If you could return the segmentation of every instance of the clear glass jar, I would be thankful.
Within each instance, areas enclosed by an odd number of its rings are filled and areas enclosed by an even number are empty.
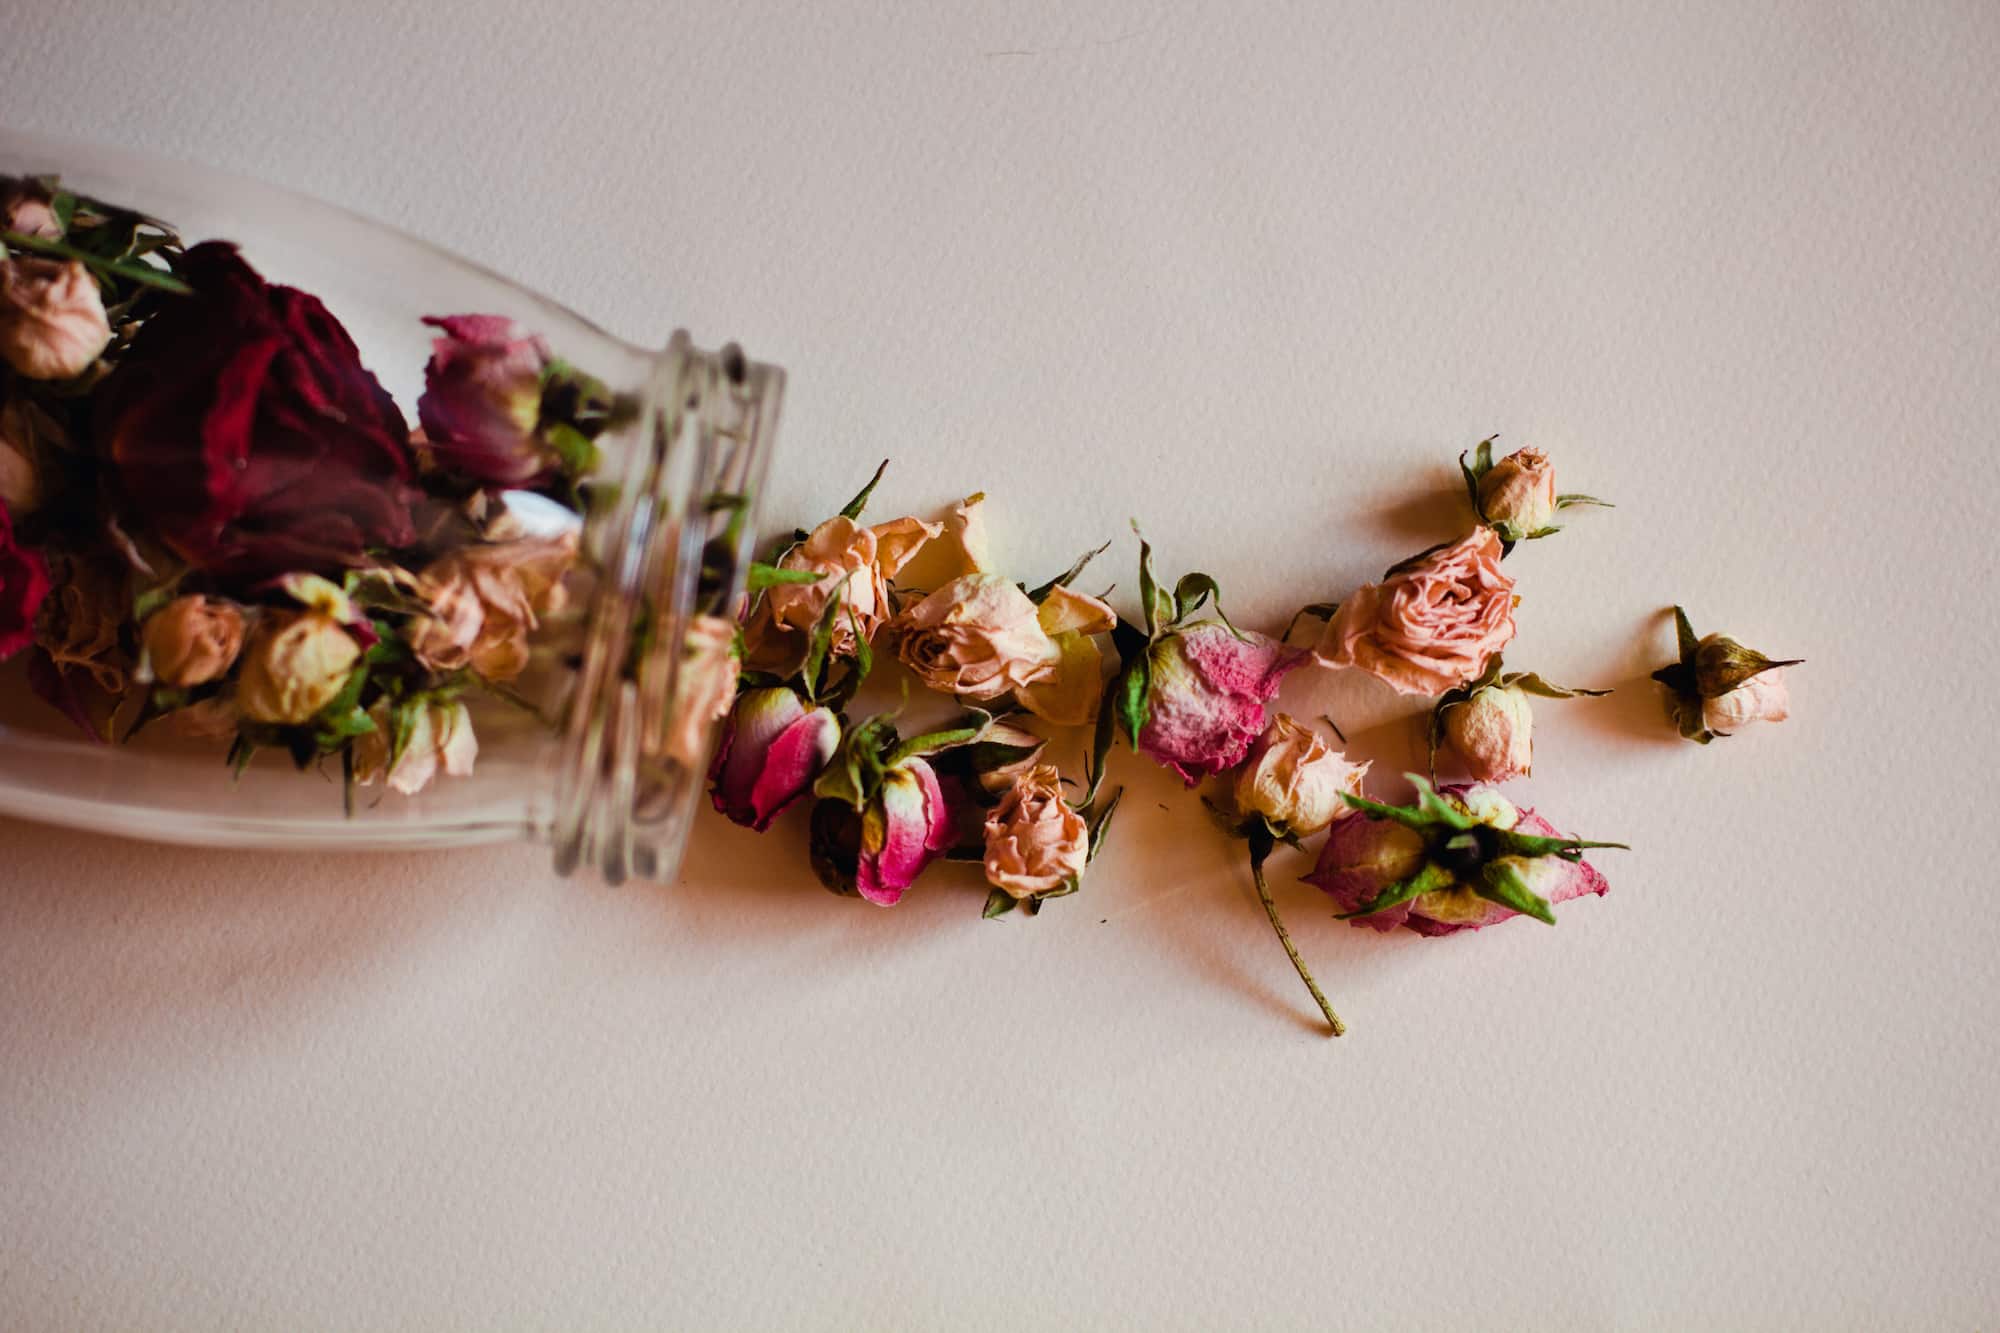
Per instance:
[[[115,335],[99,371],[57,384],[0,365],[0,397],[51,404],[60,422],[39,445],[44,476],[89,477],[90,493],[12,516],[15,541],[41,553],[54,585],[36,619],[36,644],[0,666],[0,812],[132,837],[235,846],[433,847],[526,837],[550,844],[557,867],[663,879],[675,873],[717,728],[694,673],[715,671],[741,597],[784,377],[731,347],[706,352],[677,332],[664,351],[645,351],[476,266],[333,206],[225,174],[60,140],[0,133],[0,177],[59,176],[61,188],[169,223],[185,246],[226,239],[262,278],[318,297],[391,401],[379,420],[407,424],[408,474],[398,482],[388,550],[377,527],[358,556],[347,515],[377,499],[365,462],[313,442],[313,430],[357,431],[350,384],[336,387],[334,406],[305,412],[263,380],[235,469],[260,484],[293,467],[226,524],[206,511],[236,480],[216,458],[233,381],[261,351],[218,360],[147,332],[191,297],[149,294],[135,340]],[[426,400],[428,367],[447,338],[426,317],[501,316],[540,359],[541,390],[515,428],[545,475],[496,481],[453,470]],[[353,700],[333,699],[304,722],[276,721],[270,682],[281,627],[323,614],[339,622],[375,667]],[[150,626],[166,599],[200,596],[235,607],[248,625],[227,676],[182,690],[163,685]],[[508,598],[529,588],[528,614],[509,620],[449,577],[454,556],[498,567]],[[418,733],[438,743],[437,773],[407,796],[389,783]],[[566,555],[548,588],[514,573],[510,542],[561,546]],[[470,774],[448,773],[445,715],[462,702],[478,747]],[[106,570],[96,601],[131,612],[121,623],[80,634],[88,585],[76,565]],[[454,595],[483,607],[484,659],[444,603]],[[49,702],[51,666],[85,721],[110,739],[93,739]],[[198,444],[179,444],[156,400],[173,399]],[[371,740],[337,734],[355,712],[375,722]],[[336,559],[321,552],[322,525],[348,544]],[[72,218],[63,245],[100,236]],[[192,490],[174,469],[183,461],[201,473]],[[131,288],[105,279],[106,302]]]

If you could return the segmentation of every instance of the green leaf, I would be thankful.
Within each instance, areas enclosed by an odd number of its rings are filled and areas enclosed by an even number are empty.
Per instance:
[[[1536,696],[1555,699],[1578,697],[1602,697],[1613,693],[1608,689],[1589,689],[1578,687],[1564,687],[1551,684],[1535,673],[1518,673],[1503,678],[1502,683]]]
[[[1124,794],[1124,788],[1119,788],[1109,796],[1102,810],[1088,816],[1087,825],[1089,831],[1086,864],[1097,856],[1106,838],[1111,821]]]
[[[1150,658],[1142,655],[1128,664],[1119,680],[1121,687],[1117,703],[1119,717],[1124,726],[1133,751],[1137,752],[1141,735],[1149,717],[1150,673]]]
[[[989,891],[982,913],[982,918],[990,920],[1011,912],[1018,906],[1016,900],[1004,890],[996,887]]]
[[[1071,587],[1090,563],[1112,544],[1108,541],[1098,547],[1083,554],[1063,573],[1031,590],[1027,594],[1031,601],[1039,605],[1058,587]]]
[[[1558,510],[1574,506],[1616,507],[1613,503],[1579,493],[1563,493],[1556,497],[1556,506]]]
[[[749,567],[746,583],[746,590],[754,594],[772,586],[809,584],[819,582],[828,575],[807,570],[789,570],[759,561],[753,561]]]
[[[1479,897],[1553,925],[1555,918],[1550,904],[1530,888],[1515,867],[1496,861],[1483,866],[1480,882],[1472,886]]]
[[[816,702],[838,618],[845,606],[842,594],[848,581],[854,577],[854,571],[849,571],[833,589],[812,635],[803,671],[803,681],[808,699]]]
[[[859,520],[874,490],[882,478],[890,461],[885,458],[879,466],[868,483],[839,511],[840,515],[851,520]]]
[[[1426,893],[1448,888],[1455,882],[1452,873],[1443,867],[1428,863],[1407,879],[1384,887],[1377,895],[1353,911],[1336,915],[1336,919],[1345,920],[1368,916],[1409,901]]]
[[[1699,649],[1699,642],[1693,631],[1687,615],[1681,606],[1675,605],[1673,609],[1676,625],[1677,643],[1681,664],[1692,668]]]

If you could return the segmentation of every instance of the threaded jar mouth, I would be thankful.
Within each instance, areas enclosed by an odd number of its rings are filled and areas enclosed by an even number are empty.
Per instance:
[[[556,759],[550,839],[559,874],[590,864],[611,884],[633,876],[662,881],[677,873],[721,720],[708,687],[725,674],[733,695],[735,618],[744,590],[782,397],[783,370],[748,360],[733,343],[714,353],[694,347],[685,331],[674,334],[644,392],[639,436],[613,491],[601,497],[586,521],[585,545],[599,560],[599,581],[589,607],[585,641]]]

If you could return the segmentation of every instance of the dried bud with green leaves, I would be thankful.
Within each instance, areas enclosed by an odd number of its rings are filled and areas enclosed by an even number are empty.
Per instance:
[[[1428,765],[1435,781],[1437,751],[1447,739],[1475,780],[1499,783],[1531,773],[1533,713],[1528,696],[1549,698],[1602,697],[1612,691],[1553,685],[1533,672],[1505,672],[1501,658],[1495,654],[1480,677],[1442,695],[1432,709],[1428,737]]]
[[[1561,510],[1580,505],[1611,507],[1609,503],[1584,494],[1556,492],[1553,464],[1540,449],[1523,448],[1495,462],[1492,455],[1495,436],[1481,441],[1473,450],[1460,455],[1459,463],[1472,507],[1482,522],[1493,529],[1509,550],[1518,541],[1545,537],[1561,530],[1552,521]]]
[[[1652,673],[1652,678],[1668,688],[1671,713],[1681,737],[1704,744],[1756,721],[1781,721],[1788,716],[1789,699],[1782,669],[1802,663],[1803,659],[1773,659],[1718,633],[1697,639],[1685,611],[1677,605],[1674,609],[1679,661]]]

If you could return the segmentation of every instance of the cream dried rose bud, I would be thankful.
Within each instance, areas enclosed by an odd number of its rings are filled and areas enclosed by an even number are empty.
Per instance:
[[[0,178],[0,229],[29,237],[50,240],[61,240],[64,232],[63,225],[53,206],[53,200],[48,191],[31,181]]]
[[[395,720],[386,701],[378,702],[369,714],[376,727],[355,740],[354,773],[356,783],[369,786],[378,780],[404,796],[416,795],[441,772],[448,776],[471,776],[479,748],[467,707],[461,701],[433,701],[417,706],[408,713],[402,748],[391,763]]]
[[[190,594],[175,599],[146,619],[141,635],[145,658],[154,679],[169,687],[184,688],[205,684],[221,677],[233,665],[243,645],[247,623],[241,611],[231,602]]]
[[[992,700],[1054,675],[1060,658],[1059,649],[1039,621],[1039,608],[1018,585],[998,575],[978,574],[954,578],[893,621],[897,656],[931,689],[978,701]]]
[[[1789,698],[1783,668],[1771,668],[1753,676],[1740,685],[1719,696],[1702,700],[1702,725],[1712,734],[1726,736],[1753,722],[1761,721],[1780,722],[1789,716]]]
[[[1017,901],[1056,891],[1079,880],[1089,858],[1090,833],[1083,815],[1065,800],[1057,768],[1039,764],[1020,776],[984,822],[985,872],[990,883]]]
[[[81,262],[18,258],[0,262],[0,357],[26,379],[55,380],[72,378],[91,366],[109,342],[111,333],[98,284]]]
[[[1533,712],[1526,692],[1514,684],[1480,688],[1467,701],[1446,711],[1444,716],[1446,735],[1474,778],[1484,782],[1502,782],[1531,773]]]
[[[1479,481],[1478,498],[1481,515],[1508,540],[1519,541],[1548,529],[1557,511],[1554,470],[1546,454],[1536,448],[1523,448],[1501,459]]]
[[[339,693],[362,649],[335,618],[321,611],[306,611],[272,616],[261,625],[245,647],[237,687],[237,705],[244,716],[259,722],[295,725],[307,721]]]
[[[1353,764],[1316,732],[1286,714],[1277,713],[1250,750],[1236,777],[1233,796],[1241,814],[1261,816],[1273,829],[1299,837],[1311,836],[1354,811],[1343,795],[1359,795],[1369,764]]]

